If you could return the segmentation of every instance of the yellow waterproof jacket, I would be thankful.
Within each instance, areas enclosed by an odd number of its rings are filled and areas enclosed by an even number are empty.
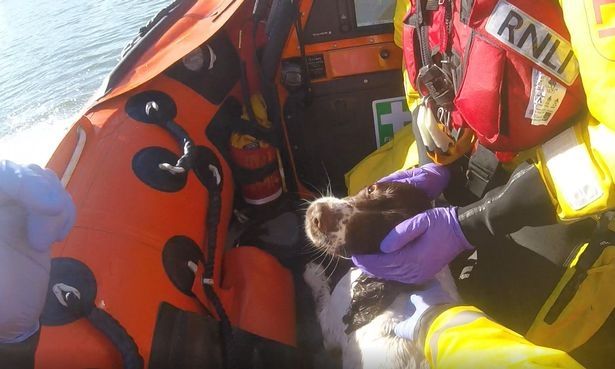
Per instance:
[[[541,369],[554,368],[579,369],[584,368],[566,353],[556,349],[534,345],[522,336],[490,320],[483,312],[476,308],[468,306],[457,306],[447,310],[434,319],[427,333],[424,346],[424,353],[432,369]]]
[[[587,98],[589,114],[579,118],[574,127],[559,135],[544,145],[539,151],[539,165],[554,200],[558,205],[558,214],[562,220],[578,218],[599,213],[615,207],[615,188],[613,179],[615,171],[615,82],[615,0],[560,0],[565,21],[570,33],[572,47],[579,64],[580,72]]]

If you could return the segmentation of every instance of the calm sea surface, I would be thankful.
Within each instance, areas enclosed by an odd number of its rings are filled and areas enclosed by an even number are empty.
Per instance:
[[[23,162],[45,162],[74,118],[118,61],[119,55],[124,45],[134,37],[142,26],[172,0],[0,0],[0,160],[5,158]]]

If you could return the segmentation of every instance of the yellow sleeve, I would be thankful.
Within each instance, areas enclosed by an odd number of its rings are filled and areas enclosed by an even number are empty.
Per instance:
[[[572,47],[579,64],[580,72],[587,98],[588,106],[591,113],[597,120],[615,131],[615,114],[613,114],[613,103],[615,99],[615,0],[560,0],[566,25],[570,33]]]
[[[396,5],[395,12],[393,20],[394,26],[394,42],[398,47],[403,48],[402,42],[403,26],[403,20],[410,7],[411,3],[409,0],[397,0]]]
[[[571,220],[596,214],[615,207],[615,147],[613,143],[615,139],[615,116],[612,105],[615,100],[615,0],[560,0],[565,22],[570,34],[572,47],[578,62],[590,114],[578,118],[574,126],[542,145],[538,151],[539,161],[538,166],[553,198],[557,204],[558,217],[563,220]]]
[[[426,336],[424,353],[432,369],[545,369],[551,368],[582,369],[583,367],[566,353],[562,351],[533,344],[520,335],[492,321],[479,309],[469,306],[458,306],[449,309],[442,313],[433,321]]]

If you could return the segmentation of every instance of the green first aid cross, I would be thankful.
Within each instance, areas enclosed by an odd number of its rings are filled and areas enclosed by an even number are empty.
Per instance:
[[[399,97],[377,100],[373,100],[372,105],[376,143],[377,147],[380,147],[392,139],[395,132],[404,126],[411,123],[412,119],[412,115],[408,108],[405,97],[401,96]]]

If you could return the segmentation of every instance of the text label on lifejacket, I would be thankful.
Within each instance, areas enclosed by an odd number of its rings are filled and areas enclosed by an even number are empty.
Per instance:
[[[553,30],[513,5],[503,0],[500,0],[491,14],[485,28],[488,33],[555,76],[567,85],[572,85],[579,73],[578,63],[573,53],[570,43]]]

